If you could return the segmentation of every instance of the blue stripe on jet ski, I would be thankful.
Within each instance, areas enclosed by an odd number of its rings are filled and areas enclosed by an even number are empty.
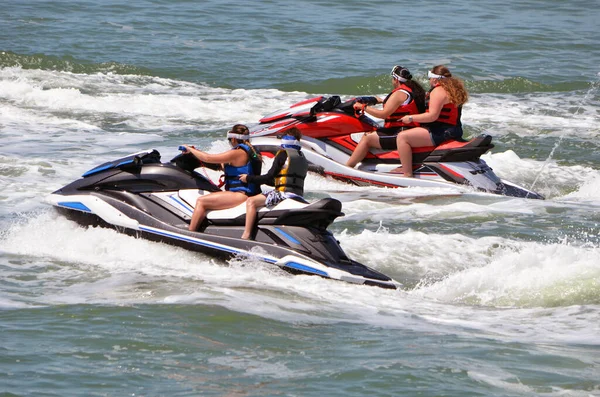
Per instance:
[[[120,163],[115,165],[113,164],[108,164],[104,166],[95,168],[91,170],[88,171],[82,175],[82,177],[86,177],[105,170],[113,168],[117,168],[124,165],[133,163],[135,161],[132,159],[128,159],[130,160],[123,161]]]
[[[124,161],[116,165],[115,168],[117,168],[124,165],[133,163],[134,161],[133,159],[129,159],[129,160]]]
[[[206,241],[177,234],[170,233],[162,230],[149,228],[148,227],[140,226],[139,229],[143,231],[171,238],[178,240],[187,242],[207,247],[217,249],[221,251],[227,252],[235,254],[246,254],[249,252],[247,251],[235,249],[224,245],[219,245],[207,242]],[[259,259],[272,264],[278,261],[271,258],[265,257],[258,257]],[[254,254],[251,255],[255,256]]]
[[[295,244],[300,244],[300,242],[296,239],[281,229],[276,227],[275,230],[276,230],[283,236],[291,242]]]
[[[175,194],[171,195],[169,195],[169,198],[178,204],[185,209],[187,213],[191,213],[192,212],[190,207],[185,203],[180,200],[176,197],[175,198]]]
[[[77,210],[91,213],[93,211],[83,204],[84,203],[78,202],[58,202],[57,204],[58,206]]]
[[[93,174],[103,171],[107,169],[113,168],[113,166],[114,165],[110,164],[103,167],[94,168],[94,169],[88,171],[82,175],[82,177],[86,177]]]
[[[323,271],[301,264],[294,262],[286,262],[284,266],[303,271],[327,277],[329,277],[327,273]]]

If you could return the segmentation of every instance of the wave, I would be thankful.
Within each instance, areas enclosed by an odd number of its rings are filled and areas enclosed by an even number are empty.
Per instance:
[[[92,63],[68,55],[62,56],[56,56],[41,54],[19,54],[9,51],[0,51],[0,68],[13,67],[20,67],[24,69],[35,69],[86,74],[108,73],[122,75],[153,76],[178,80],[198,82],[200,78],[200,73],[190,73],[189,68],[179,70],[171,68],[159,71],[139,66],[114,62]],[[297,81],[286,83],[279,83],[275,80],[270,88],[276,88],[287,92],[300,91],[310,94],[335,93],[341,95],[363,95],[367,93],[380,94],[389,92],[391,85],[388,73],[371,76],[349,76],[334,78],[317,79],[313,81]],[[568,92],[582,90],[588,90],[594,85],[594,81],[576,80],[551,84],[545,84],[522,77],[488,76],[471,76],[464,79],[466,86],[470,93],[477,94],[483,93],[496,94],[508,93],[515,94],[522,94],[540,92]],[[427,77],[425,73],[415,75],[415,79],[425,87],[429,86]],[[232,89],[236,87],[224,86],[222,88]]]
[[[11,67],[20,67],[23,69],[35,69],[76,73],[81,74],[111,73],[125,75],[137,75],[148,76],[155,75],[148,69],[143,67],[115,62],[92,63],[83,61],[67,55],[59,57],[41,54],[23,55],[8,51],[0,51],[0,68]]]
[[[600,249],[596,241],[576,246],[566,241],[558,243],[516,241],[494,236],[474,238],[459,234],[444,235],[421,232],[409,229],[399,234],[393,233],[384,228],[374,232],[365,229],[358,235],[338,234],[340,241],[351,247],[346,251],[366,263],[375,261],[378,269],[402,282],[408,282],[408,294],[424,298],[454,304],[494,307],[563,307],[575,305],[600,305],[600,292],[597,287],[600,280],[600,269],[597,258]]]
[[[467,90],[473,94],[522,94],[546,92],[568,92],[589,90],[594,87],[594,82],[579,80],[550,84],[546,84],[534,81],[521,77],[488,77],[474,77],[464,80]],[[304,91],[308,93],[336,93],[340,95],[364,95],[365,93],[380,94],[389,92],[391,88],[390,76],[385,74],[372,77],[356,76],[329,79],[313,82],[298,82],[282,84],[276,84],[277,88],[288,91]],[[424,74],[415,76],[416,80],[425,88],[429,87],[428,77]]]
[[[313,300],[315,291],[322,291],[323,303],[333,304],[353,291],[361,296],[355,301],[367,300],[373,303],[387,296],[393,302],[406,296],[444,304],[507,308],[544,308],[600,304],[600,268],[597,261],[599,247],[595,244],[574,245],[567,243],[522,242],[494,236],[475,238],[459,234],[441,235],[410,230],[397,234],[384,229],[374,232],[366,230],[354,235],[344,232],[336,235],[351,257],[387,273],[403,283],[408,278],[415,278],[415,285],[405,287],[404,291],[388,292],[373,288],[364,288],[309,276],[294,276],[247,258],[235,258],[225,263],[197,253],[120,234],[113,230],[100,228],[82,228],[50,211],[43,212],[10,225],[0,236],[0,250],[5,255],[15,255],[28,261],[4,269],[7,278],[12,279],[25,272],[35,277],[26,283],[19,281],[14,287],[25,288],[34,284],[44,284],[47,289],[39,289],[40,301],[53,297],[51,301],[76,300],[80,302],[102,300],[127,301],[140,291],[131,288],[139,283],[151,283],[154,289],[161,289],[163,297],[176,295],[194,301],[200,281],[204,293],[220,295],[222,288],[236,288],[298,293],[302,295],[308,292]],[[135,299],[162,301],[161,297],[141,295]],[[187,293],[177,288],[181,283],[190,284]],[[405,307],[397,302],[388,307],[399,309]]]

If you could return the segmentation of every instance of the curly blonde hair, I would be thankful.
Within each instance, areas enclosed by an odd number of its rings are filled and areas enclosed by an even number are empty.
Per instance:
[[[446,66],[442,65],[438,65],[432,68],[431,72],[444,77],[438,80],[439,85],[443,87],[445,90],[451,103],[457,106],[461,106],[468,101],[469,96],[462,80],[452,76],[452,74]]]

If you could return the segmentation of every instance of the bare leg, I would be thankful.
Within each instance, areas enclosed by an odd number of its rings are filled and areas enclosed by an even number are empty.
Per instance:
[[[399,137],[397,140],[397,147],[402,167],[402,170],[405,177],[413,177],[412,168],[412,148],[406,140]]]
[[[431,146],[432,142],[428,130],[421,127],[416,127],[399,133],[397,139],[397,144],[398,152],[402,166],[402,171],[405,177],[413,177],[412,147],[420,147]]]
[[[206,212],[206,211],[201,200],[204,197],[199,197],[196,202],[189,227],[190,232],[191,231],[195,231],[197,230],[199,225],[204,219]]]
[[[248,198],[246,202],[246,216],[245,227],[244,232],[241,238],[244,239],[250,239],[251,233],[257,217],[257,210],[259,206],[264,206],[267,197],[262,194],[261,194]]]
[[[363,136],[349,159],[345,165],[349,167],[354,167],[362,160],[363,160],[371,148],[376,148],[381,149],[379,141],[379,137],[376,132],[372,132]]]
[[[190,231],[196,231],[204,219],[208,210],[216,210],[232,208],[245,201],[248,197],[244,194],[239,192],[222,191],[222,192],[211,193],[200,197],[197,199],[195,208],[192,217],[189,228]]]

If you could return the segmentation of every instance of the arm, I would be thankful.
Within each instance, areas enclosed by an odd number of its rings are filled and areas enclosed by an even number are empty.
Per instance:
[[[405,92],[401,91],[395,91],[390,97],[384,105],[383,109],[378,109],[371,107],[365,106],[364,111],[365,113],[378,118],[385,119],[395,111],[403,102],[407,100],[408,96]],[[359,104],[355,104],[354,108],[357,110],[361,110],[363,105]],[[380,98],[377,98],[379,103]]]
[[[247,161],[247,155],[244,150],[232,150],[225,152],[217,154],[212,154],[199,150],[188,145],[184,145],[187,151],[192,154],[201,161],[206,163],[217,164],[231,164],[235,166],[240,166],[244,165]]]
[[[287,154],[285,151],[281,151],[276,156],[270,169],[266,174],[262,175],[246,175],[243,180],[244,175],[240,176],[240,180],[244,183],[244,179],[249,183],[265,184],[270,186],[274,186],[275,177],[280,171],[283,167],[287,158]]]
[[[403,123],[411,123],[410,119],[412,116],[412,121],[422,123],[429,123],[437,120],[440,114],[442,108],[445,104],[449,102],[447,95],[444,89],[442,88],[440,89],[435,89],[431,92],[429,102],[429,110],[428,112],[410,116],[405,116],[401,119]]]

